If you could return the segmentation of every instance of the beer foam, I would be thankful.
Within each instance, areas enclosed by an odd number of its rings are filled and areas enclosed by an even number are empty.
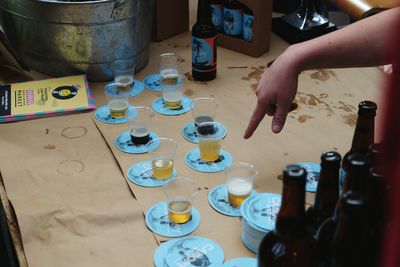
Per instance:
[[[148,135],[149,134],[149,130],[146,128],[137,128],[132,130],[132,135],[136,137],[143,137]]]
[[[228,182],[227,185],[228,192],[233,195],[240,196],[244,195],[249,194],[252,189],[252,185],[250,181],[243,179],[237,178],[239,179],[235,179]]]

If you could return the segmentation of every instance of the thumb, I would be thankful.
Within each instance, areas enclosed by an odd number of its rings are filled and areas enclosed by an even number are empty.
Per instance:
[[[285,123],[288,112],[288,109],[284,107],[281,106],[283,105],[277,105],[276,110],[273,116],[271,128],[274,133],[279,133],[282,129]]]

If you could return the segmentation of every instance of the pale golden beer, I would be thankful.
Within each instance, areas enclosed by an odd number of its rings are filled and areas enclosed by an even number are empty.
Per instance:
[[[228,200],[231,206],[237,207],[241,206],[242,202],[250,195],[252,188],[252,182],[247,179],[242,179],[238,178],[236,179],[231,180],[227,183],[228,199]]]
[[[172,160],[170,159],[156,159],[152,161],[152,165],[153,177],[155,177],[157,179],[166,179],[171,177],[173,173],[173,171],[174,165]]]
[[[199,144],[200,154],[201,160],[208,161],[214,161],[218,159],[219,158],[221,145],[220,145],[218,140],[214,139],[201,139],[200,141],[199,139]]]
[[[168,205],[169,217],[172,222],[180,224],[188,222],[191,218],[191,212],[192,206],[191,202],[185,199],[176,199],[168,203]]]
[[[109,104],[110,114],[112,118],[123,118],[128,107],[128,103],[123,99],[114,99],[109,102]]]
[[[117,84],[117,89],[121,92],[125,93],[129,92],[133,85],[134,81],[134,77],[131,75],[123,75],[115,77],[115,81]]]

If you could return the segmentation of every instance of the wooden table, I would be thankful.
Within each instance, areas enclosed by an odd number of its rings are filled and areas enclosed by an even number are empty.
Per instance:
[[[0,166],[8,196],[15,208],[24,247],[18,253],[24,253],[30,266],[67,266],[72,261],[74,266],[132,266],[132,261],[137,260],[144,266],[151,266],[153,254],[157,244],[168,239],[151,233],[145,226],[143,214],[154,204],[165,200],[160,188],[144,188],[127,181],[126,172],[132,164],[149,159],[148,154],[134,155],[124,153],[115,148],[114,141],[116,136],[127,129],[127,124],[109,125],[96,121],[93,113],[0,125],[0,147],[16,144],[15,151],[0,151]],[[217,119],[227,127],[228,133],[223,143],[223,148],[231,153],[234,161],[244,161],[254,165],[260,173],[255,181],[255,189],[259,192],[270,192],[281,193],[282,184],[280,179],[282,170],[286,165],[298,162],[319,162],[321,153],[333,150],[343,154],[349,149],[357,116],[357,104],[363,100],[375,100],[380,106],[380,96],[382,73],[376,68],[364,68],[306,71],[300,75],[298,93],[296,98],[299,108],[290,114],[283,132],[277,135],[270,131],[271,119],[266,117],[250,140],[242,139],[243,134],[256,103],[254,91],[267,63],[277,57],[289,45],[272,34],[271,50],[260,58],[253,58],[222,48],[218,48],[218,78],[209,82],[197,82],[187,79],[184,88],[184,94],[193,99],[199,97],[214,97],[218,103]],[[62,246],[62,240],[54,243],[58,233],[51,232],[52,236],[47,243],[43,241],[48,231],[37,234],[30,232],[40,229],[39,215],[36,211],[47,205],[43,194],[43,201],[32,198],[30,202],[22,195],[35,190],[41,195],[40,169],[43,165],[56,166],[63,160],[78,159],[84,163],[86,174],[102,176],[102,172],[111,173],[113,177],[99,179],[105,183],[96,187],[96,177],[89,177],[82,192],[85,198],[76,191],[74,197],[86,202],[92,184],[94,201],[99,201],[117,216],[119,214],[125,221],[119,225],[128,229],[140,229],[124,236],[118,231],[110,231],[106,239],[112,244],[120,244],[119,249],[105,248],[101,242],[90,242],[90,246],[85,246],[86,231],[104,231],[108,229],[99,227],[99,221],[92,222],[86,219],[86,229],[83,233],[73,233],[66,237],[68,230],[62,236],[70,242],[77,241],[78,248]],[[178,175],[192,178],[201,189],[194,203],[201,215],[201,225],[191,235],[207,237],[219,243],[224,250],[226,260],[238,257],[255,257],[241,242],[241,218],[224,216],[211,208],[207,201],[207,194],[213,187],[224,182],[223,172],[208,174],[197,172],[187,167],[184,161],[185,153],[197,147],[183,138],[181,134],[182,127],[192,120],[190,112],[179,116],[164,116],[156,113],[151,128],[160,136],[173,138],[178,141],[176,165]],[[158,70],[157,56],[164,52],[175,52],[183,58],[182,73],[191,72],[190,33],[185,33],[159,43],[152,43],[150,61],[147,67],[135,76],[139,81]],[[92,139],[79,140],[63,140],[59,134],[68,127],[86,127]],[[80,209],[81,214],[70,217],[56,216],[57,226],[76,224],[78,231],[83,226],[75,218],[90,218],[92,211],[88,202],[87,209]],[[147,90],[132,99],[134,105],[149,105],[161,94]],[[94,92],[97,108],[106,102],[102,89],[105,83],[91,83],[90,87]],[[58,210],[80,204],[69,198],[70,203],[61,201],[54,203]],[[65,180],[52,185],[54,190],[69,189]],[[50,143],[65,149],[49,151],[43,148]],[[31,135],[37,135],[36,143],[24,142],[24,137],[31,139]],[[97,148],[92,154],[86,150],[89,143]],[[75,172],[64,178],[86,177]],[[52,193],[52,199],[65,194],[61,190],[56,194]],[[307,194],[307,204],[312,202],[313,194]],[[102,198],[99,194],[99,189],[108,191]],[[378,108],[377,122],[378,126],[381,114]],[[43,129],[49,129],[51,134],[46,136]],[[139,245],[143,248],[130,255]],[[51,227],[46,220],[42,227]],[[118,192],[118,197],[113,196],[112,191]],[[96,161],[102,162],[101,166],[96,166]],[[115,260],[124,256],[126,260]],[[121,211],[115,211],[113,204]],[[99,232],[92,236],[102,236]],[[17,184],[14,179],[21,179]],[[114,188],[108,190],[107,185]]]

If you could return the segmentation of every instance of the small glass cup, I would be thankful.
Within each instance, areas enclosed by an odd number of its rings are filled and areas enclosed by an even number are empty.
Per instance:
[[[173,53],[164,53],[160,55],[160,71],[161,79],[165,79],[167,81],[171,83],[176,82],[176,79],[180,72],[179,69],[180,61],[180,57]]]
[[[162,187],[163,191],[165,194],[168,207],[168,212],[170,220],[175,223],[182,224],[187,222],[191,219],[193,200],[198,191],[197,186],[191,179],[183,177],[177,177],[169,181]]]
[[[152,163],[152,169],[153,177],[157,179],[164,180],[172,177],[174,168],[174,163],[177,147],[177,143],[174,139],[168,138],[159,138],[151,140],[148,144],[148,150],[150,154]]]
[[[114,81],[119,84],[118,89],[122,92],[130,92],[132,89],[134,85],[135,62],[133,58],[130,58],[126,59],[118,59],[113,62]]]
[[[178,75],[177,77],[176,75],[176,80],[172,82],[168,80],[162,78],[161,81],[161,87],[162,95],[164,102],[166,108],[174,110],[181,108],[182,104],[182,100],[183,94],[182,90],[184,82],[184,78],[182,75]]]
[[[107,83],[104,88],[104,90],[108,103],[109,110],[110,112],[110,116],[115,119],[124,118],[127,108],[128,110],[129,102],[129,97],[128,93],[122,92],[117,89],[120,85],[119,83],[111,82],[112,83]]]
[[[221,142],[224,137],[226,133],[226,129],[222,125],[222,124],[218,122],[213,121],[211,122],[203,122],[198,124],[196,131],[199,141],[200,156],[201,160],[211,162],[215,161],[220,157]]]
[[[215,120],[217,105],[216,101],[212,98],[203,97],[201,98],[197,98],[192,101],[191,106],[192,114],[194,122],[195,128],[197,128],[198,124],[204,122],[211,122]]]
[[[150,130],[149,128],[151,120],[153,116],[153,112],[151,108],[144,106],[139,106],[135,107],[131,107],[127,109],[126,116],[128,123],[129,131],[132,143],[135,145],[143,145],[147,144],[150,140]]]
[[[234,162],[231,166],[225,169],[224,171],[226,178],[226,184],[229,204],[234,207],[240,207],[244,200],[250,195],[253,188],[253,182],[255,177],[257,176],[258,172],[253,165],[243,162]]]

